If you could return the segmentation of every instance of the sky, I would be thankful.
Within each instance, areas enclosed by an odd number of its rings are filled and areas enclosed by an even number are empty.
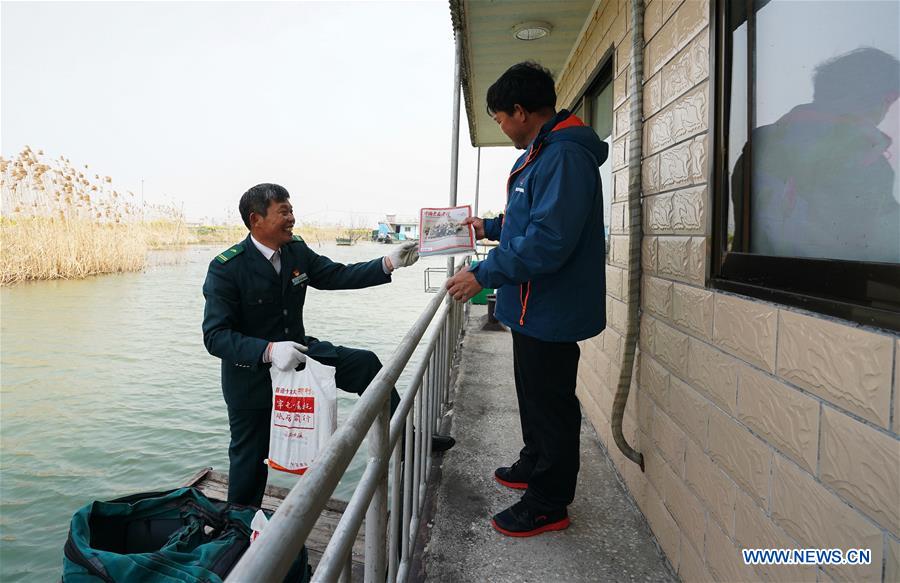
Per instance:
[[[454,46],[448,1],[412,2],[3,2],[0,6],[0,153],[9,160],[26,144],[113,178],[115,187],[143,194],[148,202],[181,204],[189,221],[239,221],[236,210],[239,197],[250,185],[275,181],[290,190],[298,221],[370,227],[387,212],[415,216],[421,207],[449,205]],[[480,210],[503,210],[506,174],[519,153],[511,147],[482,149]],[[476,151],[471,147],[462,106],[458,204],[474,204]]]

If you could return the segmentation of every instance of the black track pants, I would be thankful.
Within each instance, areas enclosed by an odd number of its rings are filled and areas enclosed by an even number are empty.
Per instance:
[[[580,351],[576,342],[548,342],[512,331],[515,377],[524,444],[520,457],[523,464],[532,468],[528,489],[522,499],[537,510],[554,510],[566,507],[573,501],[579,467],[579,452],[581,417],[580,406],[575,394],[577,369]]]

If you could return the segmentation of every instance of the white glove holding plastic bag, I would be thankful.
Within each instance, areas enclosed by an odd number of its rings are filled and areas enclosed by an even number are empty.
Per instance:
[[[304,356],[306,365],[300,372],[293,368],[281,369],[274,366],[270,369],[273,391],[273,405],[270,434],[269,456],[266,462],[271,468],[295,474],[303,474],[314,461],[336,429],[337,419],[335,368],[320,363]]]
[[[307,357],[303,353],[307,351],[307,347],[299,343],[290,341],[283,341],[270,343],[268,356],[271,363],[275,367],[282,370],[290,370],[294,369],[302,363],[306,361]]]

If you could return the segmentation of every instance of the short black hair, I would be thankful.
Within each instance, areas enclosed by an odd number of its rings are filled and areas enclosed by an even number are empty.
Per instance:
[[[548,108],[555,109],[557,99],[554,82],[550,71],[536,62],[526,61],[512,66],[498,78],[494,84],[487,90],[487,111],[489,115],[501,111],[511,115],[514,111],[514,107],[517,103],[528,112],[533,112]]]
[[[900,89],[900,63],[897,58],[878,49],[867,47],[862,47],[837,56],[816,66],[813,74],[814,102],[833,104],[835,109],[847,112],[862,111],[869,108],[882,105],[886,97],[895,100]]]
[[[279,185],[270,183],[263,183],[252,187],[242,195],[239,204],[239,211],[242,219],[246,227],[250,230],[250,213],[254,212],[262,216],[266,216],[268,207],[271,201],[279,202],[286,202],[290,197],[288,191],[283,187]]]

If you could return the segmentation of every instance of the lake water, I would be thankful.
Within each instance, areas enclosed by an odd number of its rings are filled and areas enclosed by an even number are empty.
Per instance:
[[[58,581],[62,563],[62,551],[72,513],[87,503],[134,493],[177,487],[196,470],[207,465],[227,472],[228,423],[219,383],[219,362],[203,348],[201,326],[204,303],[201,289],[209,260],[225,246],[214,246],[155,254],[152,266],[142,273],[103,276],[82,280],[26,283],[0,290],[0,466],[0,581]],[[424,292],[424,268],[446,266],[445,258],[425,258],[412,267],[395,272],[392,284],[348,292],[309,290],[304,311],[307,333],[334,343],[373,350],[384,362],[433,296]],[[369,242],[347,247],[327,245],[314,249],[338,262],[355,262],[383,255],[390,248]],[[335,495],[348,500],[363,469],[364,453],[352,462]],[[358,397],[339,394],[339,424]],[[295,480],[292,476],[270,472],[270,482],[289,487]],[[402,393],[407,375],[397,384]]]

